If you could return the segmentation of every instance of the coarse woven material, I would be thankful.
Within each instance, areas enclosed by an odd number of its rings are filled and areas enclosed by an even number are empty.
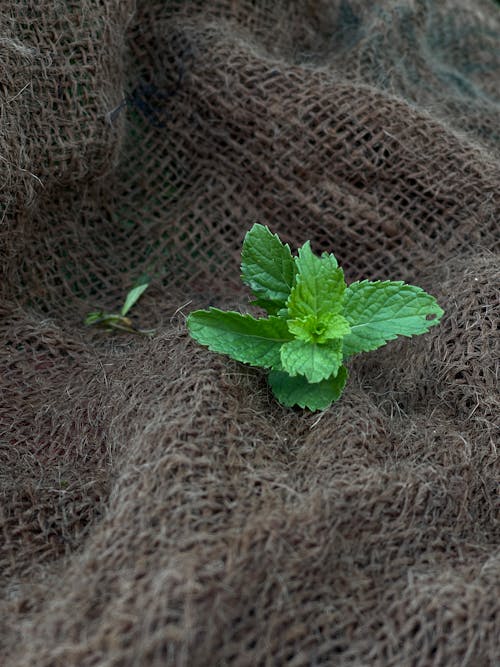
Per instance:
[[[500,590],[498,328],[500,181],[500,7],[491,0],[184,0],[31,1],[3,0],[0,22],[0,179],[0,663],[6,667],[300,666],[497,667],[500,663]],[[294,249],[310,238],[314,252],[335,252],[349,282],[359,279],[403,279],[432,293],[446,312],[440,325],[421,337],[399,340],[349,361],[349,380],[341,400],[323,413],[284,408],[273,399],[263,374],[196,345],[186,333],[185,318],[191,309],[212,306],[251,312],[238,276],[242,238],[254,222],[266,224]],[[118,311],[131,284],[145,270],[155,279],[130,314],[139,327],[158,329],[152,339],[95,331],[81,324],[91,309]]]

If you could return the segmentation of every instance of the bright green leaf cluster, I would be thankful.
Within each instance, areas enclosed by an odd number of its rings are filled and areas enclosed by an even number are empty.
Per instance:
[[[420,288],[397,281],[361,281],[346,285],[343,272],[333,254],[324,253],[319,257],[312,252],[309,240],[300,248],[296,257],[292,256],[289,246],[284,244],[263,225],[255,224],[245,236],[242,252],[241,275],[243,282],[249,286],[255,297],[253,303],[266,311],[269,317],[257,318],[250,315],[216,309],[193,311],[188,318],[188,329],[193,338],[213,351],[226,354],[238,361],[270,370],[268,381],[277,399],[286,406],[298,405],[311,410],[324,409],[340,397],[347,379],[346,358],[360,352],[374,350],[400,335],[409,336],[424,333],[439,322],[443,312],[434,298]]]

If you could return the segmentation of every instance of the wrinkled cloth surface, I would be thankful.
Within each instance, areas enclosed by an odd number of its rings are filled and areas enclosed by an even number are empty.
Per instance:
[[[500,183],[500,7],[490,0],[246,0],[5,2],[0,20],[0,258],[0,662],[7,667],[301,666],[492,667],[500,665],[500,596],[498,326]],[[446,311],[441,324],[423,336],[395,341],[349,361],[349,381],[341,400],[322,413],[285,409],[275,401],[261,372],[212,353],[190,340],[184,321],[191,309],[214,306],[252,312],[238,270],[242,238],[255,221],[267,225],[294,249],[310,238],[314,252],[334,252],[348,280],[402,279],[430,291]],[[82,325],[90,310],[117,311],[134,280],[145,271],[155,278],[130,315],[140,327],[157,329],[152,338],[108,334]]]

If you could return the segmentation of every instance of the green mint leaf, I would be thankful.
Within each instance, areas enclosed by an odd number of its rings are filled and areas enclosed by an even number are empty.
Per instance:
[[[444,312],[433,297],[420,288],[400,281],[378,281],[372,282],[364,280],[350,285],[346,288],[344,314],[352,330],[343,338],[343,351],[344,357],[364,351],[370,351],[378,348],[399,335],[408,336],[425,333],[431,327],[437,325]]]
[[[343,354],[342,349],[342,339],[331,340],[325,343],[320,344],[307,342],[299,339],[295,339],[282,345],[281,350],[281,361],[283,369],[291,376],[301,375],[306,377],[309,382],[316,383],[336,374],[342,363]]]
[[[121,316],[125,316],[130,309],[137,301],[149,285],[151,279],[148,275],[144,274],[136,281],[133,287],[128,293],[124,304],[120,312]]]
[[[282,344],[292,339],[284,319],[272,316],[268,318],[255,319],[251,315],[211,308],[207,310],[194,311],[188,316],[187,325],[191,336],[198,342],[206,346],[212,351],[225,354],[238,361],[266,368],[272,367],[277,369],[281,368],[280,351]]]
[[[257,304],[265,309],[271,314],[276,314],[278,310],[285,306],[293,284],[296,270],[295,263],[290,251],[288,244],[283,244],[277,235],[273,235],[266,226],[259,224],[254,224],[245,237],[243,244],[241,259],[241,277],[244,283],[248,285],[258,300]]]
[[[313,411],[326,409],[341,396],[347,379],[347,371],[345,366],[341,366],[336,376],[332,376],[317,383],[310,384],[304,376],[290,377],[286,372],[273,370],[269,373],[268,380],[270,386],[278,401],[284,405],[290,407],[297,405],[303,408],[307,408]]]
[[[289,330],[302,340],[313,342],[324,342],[325,340],[342,337],[348,330],[348,324],[341,315],[343,307],[344,294],[346,287],[342,269],[338,268],[337,262],[334,256],[325,253],[320,257],[313,254],[308,241],[299,249],[299,255],[295,260],[297,268],[296,280],[287,302],[289,325]]]

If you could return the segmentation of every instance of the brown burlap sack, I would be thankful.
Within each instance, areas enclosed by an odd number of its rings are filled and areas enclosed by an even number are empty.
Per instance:
[[[500,665],[499,397],[498,274],[500,199],[500,9],[492,0],[184,0],[30,1],[4,0],[0,22],[1,121],[0,446],[0,664],[6,667],[305,666],[483,667]],[[239,253],[244,233],[259,220],[296,248],[309,238],[315,251],[334,251],[349,279],[404,279],[433,293],[447,314],[426,336],[390,342],[384,349],[353,359],[344,397],[323,413],[284,409],[271,396],[263,374],[199,347],[186,335],[185,316],[192,309],[210,305],[248,309],[248,295],[239,284]],[[132,281],[145,270],[156,277],[133,311],[139,326],[157,328],[154,338],[112,335],[83,327],[83,316],[99,307],[117,311]]]

